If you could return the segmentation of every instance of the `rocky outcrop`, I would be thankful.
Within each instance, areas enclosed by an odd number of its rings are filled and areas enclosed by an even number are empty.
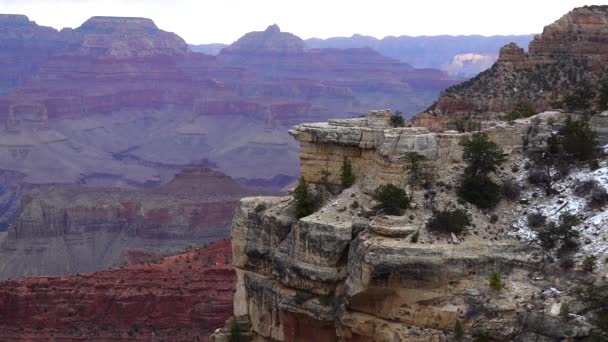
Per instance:
[[[512,42],[501,49],[498,61],[488,70],[468,81],[445,90],[431,111],[436,115],[467,116],[478,114],[507,113],[513,110],[518,104],[527,103],[538,113],[552,108],[589,109],[599,109],[595,98],[599,91],[601,82],[608,77],[603,67],[608,59],[608,44],[605,33],[608,28],[608,11],[606,6],[586,6],[575,9],[544,29],[542,34],[536,36],[529,46],[528,53]],[[578,102],[566,101],[568,96],[586,96]],[[419,126],[424,119],[419,122],[416,117],[414,124]],[[590,94],[581,94],[587,87]]]
[[[201,166],[185,169],[168,183],[157,189],[143,190],[128,190],[113,188],[91,188],[79,186],[58,186],[34,190],[22,196],[20,213],[15,224],[9,228],[8,235],[0,246],[0,279],[45,275],[58,275],[91,272],[129,262],[133,254],[145,254],[150,258],[172,251],[178,251],[189,246],[197,246],[226,237],[237,201],[250,193],[242,188],[229,177]]]
[[[277,24],[273,24],[264,31],[258,32],[250,32],[232,44],[221,51],[221,55],[228,54],[240,54],[245,53],[252,54],[264,53],[297,54],[302,53],[306,50],[306,45],[302,39],[290,33],[282,32]]]
[[[445,132],[433,133],[424,128],[392,128],[389,124],[391,111],[374,111],[363,118],[297,125],[290,132],[301,145],[301,175],[321,194],[339,183],[340,168],[345,157],[349,159],[357,179],[355,185],[327,198],[315,213],[299,219],[294,218],[293,197],[258,197],[242,199],[232,226],[231,235],[237,285],[234,300],[234,320],[239,327],[250,328],[245,332],[252,341],[307,341],[312,339],[324,341],[449,341],[454,339],[456,322],[460,322],[465,340],[482,335],[497,341],[520,341],[586,338],[590,333],[589,319],[582,308],[576,312],[577,319],[565,320],[559,316],[559,306],[573,299],[574,288],[583,278],[561,276],[561,272],[542,272],[542,254],[536,245],[515,236],[513,223],[521,219],[522,203],[504,202],[490,214],[467,204],[457,204],[455,188],[464,169],[459,141],[470,133]],[[567,115],[557,112],[546,112],[532,119],[517,120],[512,124],[489,122],[481,129],[506,152],[508,159],[505,165],[520,165],[525,144],[540,144]],[[370,195],[380,184],[397,184],[408,190],[412,203],[402,216],[388,216],[374,211],[375,201]],[[465,207],[471,215],[471,227],[458,236],[431,232],[424,226],[436,209]],[[412,152],[422,157],[417,171],[435,179],[438,187],[425,190],[410,181]],[[506,167],[495,174],[498,179],[520,179],[520,168]],[[227,341],[231,333],[230,323],[212,335],[211,341]],[[495,273],[500,279],[500,288],[492,288],[488,282]]]
[[[144,264],[112,269],[99,272],[65,277],[42,277],[0,282],[0,339],[4,341],[38,341],[59,340],[82,341],[158,341],[162,340],[179,341],[206,341],[209,333],[222,325],[232,312],[232,299],[235,287],[235,273],[230,264],[230,241],[223,240],[202,248]]]

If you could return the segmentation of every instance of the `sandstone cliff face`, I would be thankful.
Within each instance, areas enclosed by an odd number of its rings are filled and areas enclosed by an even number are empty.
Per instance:
[[[233,259],[237,274],[237,286],[234,301],[234,315],[250,339],[256,341],[448,341],[454,340],[454,328],[457,321],[463,325],[465,341],[486,334],[496,341],[551,341],[585,338],[590,334],[590,323],[583,310],[576,311],[576,320],[563,320],[558,317],[560,305],[572,300],[575,286],[584,282],[585,277],[575,272],[570,278],[542,270],[542,252],[518,232],[517,224],[531,207],[521,203],[503,202],[491,215],[464,203],[472,216],[472,227],[459,237],[432,233],[424,227],[434,208],[457,208],[454,186],[464,169],[460,139],[470,133],[431,133],[425,128],[389,128],[389,111],[374,111],[364,118],[298,125],[289,132],[301,143],[301,173],[306,180],[317,185],[318,191],[331,184],[338,184],[343,157],[349,157],[357,180],[355,185],[326,200],[318,211],[299,220],[294,218],[292,197],[254,197],[241,200],[231,231]],[[551,125],[565,118],[563,113],[549,112],[538,116],[535,120],[517,120],[511,125],[498,122],[488,123],[484,131],[510,155],[504,169],[498,171],[497,177],[503,179],[523,177],[519,168],[525,162],[521,152],[526,144],[539,144],[553,129]],[[408,188],[414,203],[402,216],[386,216],[374,214],[372,208],[375,203],[369,195],[377,186],[389,183]],[[408,152],[414,152],[425,157],[422,167],[433,172],[439,185],[431,199],[425,191],[410,186]],[[230,322],[226,328],[217,330],[210,341],[228,341]],[[487,282],[493,273],[499,273],[503,287],[499,290],[492,290]],[[533,188],[525,195],[532,197]]]
[[[565,104],[561,102],[568,96],[574,94],[586,85],[591,93],[590,103],[582,107],[595,108],[595,96],[599,92],[600,82],[608,76],[603,67],[608,59],[608,41],[605,33],[608,29],[608,11],[605,6],[588,6],[575,9],[544,29],[542,34],[536,36],[529,46],[528,53],[513,43],[502,48],[497,62],[488,70],[468,81],[443,91],[432,112],[439,114],[469,115],[490,112],[511,112],[518,103],[528,103],[538,112],[553,108],[562,108]]]
[[[199,166],[184,170],[172,181],[158,189],[144,190],[126,190],[114,188],[89,188],[80,186],[59,186],[35,190],[23,195],[17,223],[9,228],[8,235],[0,246],[0,279],[42,275],[60,275],[95,271],[129,262],[134,254],[148,255],[148,258],[221,239],[226,237],[237,201],[249,193],[227,176]]]
[[[209,333],[221,325],[231,314],[235,280],[235,273],[230,264],[230,241],[223,240],[202,248],[166,258],[156,262],[67,277],[44,277],[0,282],[0,340],[7,341],[206,341]]]

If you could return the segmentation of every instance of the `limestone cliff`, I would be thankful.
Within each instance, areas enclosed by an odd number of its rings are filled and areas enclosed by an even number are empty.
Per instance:
[[[455,188],[464,168],[460,140],[471,133],[444,132],[433,133],[424,128],[390,128],[390,111],[373,111],[367,117],[295,126],[290,132],[301,145],[301,175],[322,193],[339,183],[340,169],[345,156],[350,160],[357,179],[356,184],[336,195],[327,196],[320,209],[301,219],[294,218],[293,197],[256,197],[241,200],[231,232],[234,265],[237,273],[237,287],[234,299],[234,322],[215,332],[210,341],[227,341],[234,324],[247,330],[242,333],[253,341],[450,341],[456,338],[455,327],[459,321],[464,341],[470,341],[476,336],[486,336],[496,341],[555,341],[584,339],[590,335],[591,323],[585,309],[572,305],[573,319],[559,318],[560,307],[574,300],[574,288],[590,279],[578,270],[566,277],[559,271],[545,272],[540,248],[523,235],[521,219],[537,205],[544,205],[554,217],[559,211],[553,198],[538,196],[536,188],[524,188],[521,202],[504,201],[493,211],[483,211],[456,199]],[[518,120],[511,124],[489,121],[483,131],[508,154],[508,160],[495,176],[499,179],[521,179],[525,158],[522,153],[527,145],[538,144],[552,132],[554,123],[564,121],[566,114],[549,111],[532,119]],[[408,188],[413,202],[401,217],[376,214],[373,208],[376,203],[370,195],[380,185],[389,183]],[[424,228],[434,209],[465,207],[471,214],[472,226],[459,236],[434,233]],[[433,176],[434,187],[424,190],[410,184],[412,171],[408,157],[412,152],[424,157],[421,167]],[[605,220],[586,213],[587,221],[579,226],[584,235],[587,225],[601,227]],[[501,278],[501,289],[492,289],[488,282],[494,273]],[[605,249],[595,249],[600,259],[606,256]],[[608,172],[608,164],[604,159],[599,169]],[[608,233],[604,225],[598,232],[604,236]],[[605,272],[606,266],[601,264],[597,274]]]
[[[608,60],[608,37],[608,6],[585,6],[571,11],[552,24],[545,27],[542,34],[536,36],[530,44],[527,52],[513,43],[507,45],[502,48],[497,62],[488,70],[468,81],[445,90],[431,111],[435,115],[462,115],[466,116],[482,113],[511,112],[519,103],[528,103],[537,113],[548,109],[569,107],[580,110],[597,109],[603,110],[607,108],[599,108],[598,99],[602,84],[608,77],[605,67]],[[419,116],[421,122],[425,116]]]

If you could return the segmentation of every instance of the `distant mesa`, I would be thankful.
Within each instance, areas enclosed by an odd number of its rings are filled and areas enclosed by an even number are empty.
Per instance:
[[[248,33],[234,43],[222,50],[220,54],[239,53],[266,52],[288,54],[294,54],[303,53],[306,49],[306,43],[300,38],[293,34],[281,31],[278,25],[273,24],[264,31],[257,31]]]
[[[153,21],[147,18],[131,17],[112,17],[96,16],[89,19],[76,30],[83,32],[98,33],[113,33],[118,31],[129,32],[140,32],[142,31],[150,33],[160,31]]]

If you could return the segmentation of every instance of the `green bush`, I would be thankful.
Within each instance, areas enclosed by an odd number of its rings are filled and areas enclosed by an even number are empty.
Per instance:
[[[495,183],[487,176],[482,176],[472,177],[465,175],[460,185],[457,190],[457,193],[460,198],[482,209],[494,208],[499,202],[501,198],[501,187]]]
[[[419,239],[419,233],[417,230],[410,238],[410,242],[413,243],[417,243]]]
[[[468,164],[466,172],[471,178],[479,175],[485,175],[491,172],[495,172],[497,168],[504,160],[502,149],[495,143],[489,140],[487,134],[483,133],[476,133],[471,136],[463,138],[460,143],[463,148],[463,160]]]
[[[583,161],[592,159],[596,155],[598,143],[596,139],[596,133],[591,129],[587,120],[579,120],[575,121],[568,117],[564,126],[560,131],[562,145],[565,152],[573,156],[575,159]]]
[[[260,213],[265,211],[267,209],[267,205],[264,203],[258,203],[254,209],[256,213]]]
[[[312,194],[306,181],[303,177],[301,177],[299,183],[295,189],[293,195],[295,202],[295,214],[298,219],[309,215],[315,212],[320,204],[320,198]]]
[[[391,184],[383,185],[377,188],[373,196],[374,199],[380,203],[376,207],[376,209],[381,210],[386,214],[391,215],[399,215],[403,209],[406,209],[409,205],[410,199],[404,190],[395,186]]]
[[[352,165],[350,161],[347,157],[344,157],[343,162],[341,169],[341,183],[344,188],[347,188],[353,185],[355,181],[355,176],[352,169]]]
[[[500,274],[496,272],[495,272],[491,274],[489,281],[489,287],[493,290],[497,291],[501,289],[503,285],[502,286],[502,282]]]
[[[596,266],[597,257],[593,255],[589,255],[585,257],[582,263],[582,269],[587,272],[593,272]]]
[[[398,111],[391,115],[390,120],[390,124],[391,126],[396,128],[398,127],[402,127],[405,125],[405,121],[403,117],[401,112]]]
[[[427,228],[432,231],[447,233],[451,233],[460,234],[465,228],[465,227],[471,224],[471,218],[468,212],[464,209],[456,209],[452,210],[434,211],[431,219],[427,223]]]
[[[595,95],[588,83],[584,82],[578,86],[574,92],[565,97],[564,102],[566,109],[574,111],[575,110],[583,110],[588,109],[591,105],[591,101]]]
[[[447,125],[449,129],[454,129],[461,133],[479,131],[481,130],[481,122],[465,118],[459,118],[457,119],[449,122]]]
[[[519,102],[514,108],[507,116],[508,121],[512,121],[521,118],[527,118],[533,116],[535,113],[534,109],[530,103],[526,102]]]
[[[572,228],[579,223],[578,218],[569,213],[565,213],[560,216],[559,224],[552,222],[547,225],[536,234],[541,246],[546,252],[557,248],[558,255],[562,256],[576,250],[578,247],[577,239],[580,233]]]

